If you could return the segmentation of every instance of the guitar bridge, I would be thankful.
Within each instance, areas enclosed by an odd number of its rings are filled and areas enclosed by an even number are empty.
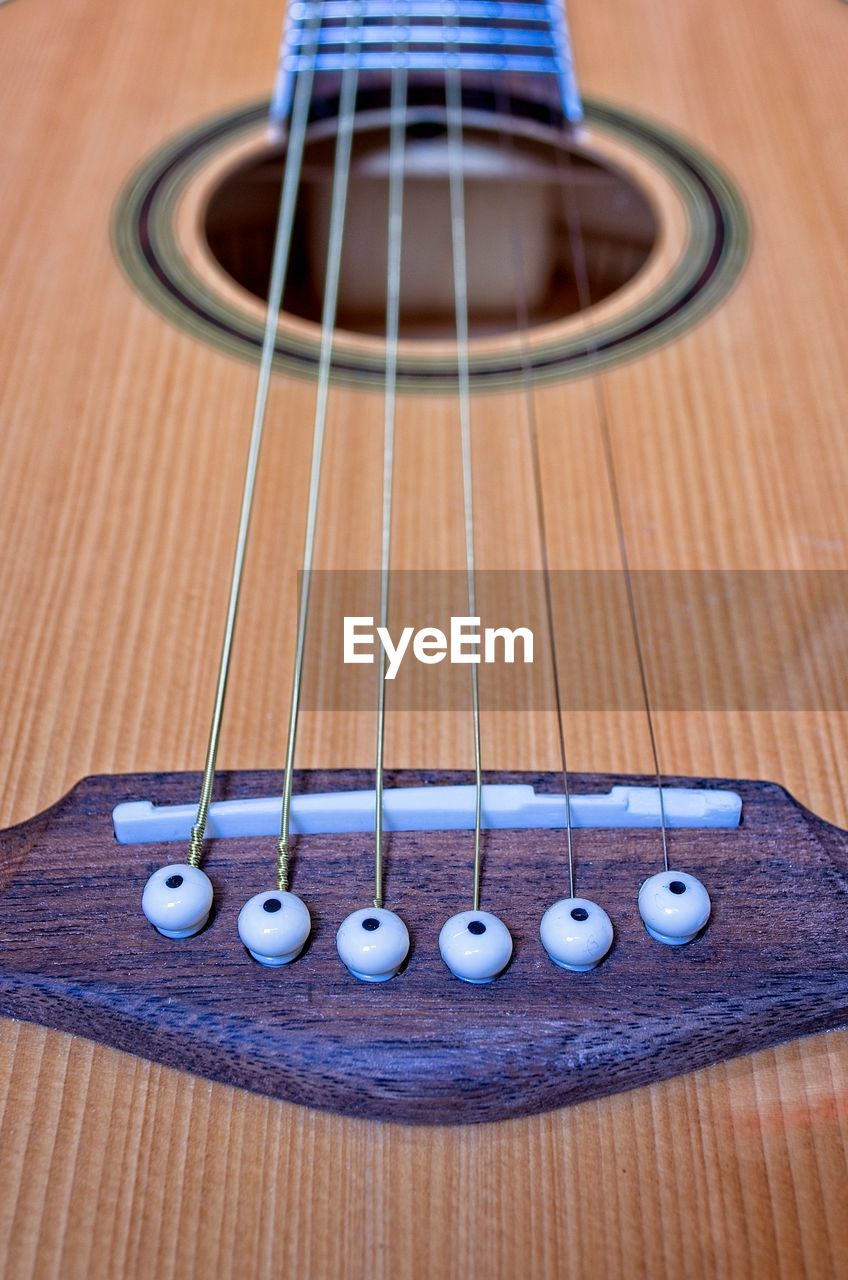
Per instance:
[[[585,822],[628,810],[632,827],[581,829],[573,847],[581,885],[602,891],[616,937],[605,962],[590,973],[568,974],[549,960],[538,935],[542,911],[568,888],[561,775],[488,773],[485,792],[489,822],[499,813],[511,825],[486,831],[483,880],[487,900],[498,904],[515,942],[511,963],[495,984],[483,988],[452,980],[439,956],[438,933],[454,904],[466,899],[473,842],[468,824],[468,774],[389,771],[386,796],[397,822],[437,818],[440,834],[395,829],[386,844],[386,880],[392,901],[409,925],[411,952],[396,979],[376,986],[356,980],[339,961],[334,937],[356,894],[371,885],[371,771],[297,772],[301,823],[340,815],[358,830],[310,835],[292,845],[292,877],[312,916],[312,935],[296,963],[274,970],[249,960],[236,928],[245,897],[268,885],[269,841],[264,837],[209,840],[203,859],[216,903],[208,925],[192,938],[162,938],[138,910],[143,881],[174,849],[153,843],[116,847],[111,815],[128,795],[145,796],[154,824],[191,811],[200,781],[193,773],[88,778],[46,812],[0,835],[0,1013],[66,1030],[207,1077],[310,1106],[377,1119],[429,1124],[478,1122],[537,1112],[659,1080],[809,1032],[840,1026],[848,1019],[848,834],[816,818],[774,783],[669,778],[671,860],[709,884],[714,909],[709,928],[685,947],[661,946],[649,936],[636,908],[640,885],[659,868],[656,793],[645,778],[572,775],[573,813]],[[220,825],[255,811],[272,830],[280,775],[238,772],[217,774]],[[680,825],[685,806],[699,806],[733,826]],[[528,812],[549,825],[521,829],[512,824]],[[423,794],[434,799],[436,808],[419,809]],[[457,825],[446,830],[448,799]]]
[[[383,792],[384,831],[391,832],[473,830],[475,817],[475,786],[456,784],[390,788]],[[607,791],[570,795],[571,820],[573,828],[617,829],[660,828],[662,814],[658,787],[617,785]],[[487,830],[539,830],[566,828],[565,796],[561,793],[537,792],[531,784],[485,784],[482,789],[482,827]],[[376,792],[365,789],[293,795],[291,807],[291,833],[309,835],[374,832]],[[111,813],[117,841],[126,844],[189,840],[197,809],[196,804],[157,806],[147,799],[119,803]],[[732,829],[740,824],[742,799],[737,792],[716,789],[663,787],[663,808],[668,828]],[[207,829],[209,838],[277,836],[282,822],[280,795],[219,801],[210,806]]]

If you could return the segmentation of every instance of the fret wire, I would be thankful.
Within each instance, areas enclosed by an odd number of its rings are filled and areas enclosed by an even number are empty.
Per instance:
[[[524,248],[517,216],[515,187],[509,183],[508,209],[509,230],[513,268],[516,317],[520,339],[520,357],[522,372],[522,385],[530,436],[533,479],[542,563],[546,617],[552,661],[552,680],[555,704],[565,807],[567,860],[570,898],[575,896],[575,884],[570,780],[564,723],[562,688],[558,663],[543,487],[537,416],[530,371],[530,361],[527,339],[529,331],[529,309],[526,289]],[[515,153],[514,140],[502,123],[498,130],[501,153],[512,159]],[[499,80],[493,87],[498,115],[501,122],[509,110],[502,85]]]
[[[277,842],[277,881],[279,890],[286,891],[288,884],[288,863],[293,776],[309,606],[321,476],[343,240],[359,71],[358,47],[354,44],[349,53],[342,77],[333,179],[325,288],[322,308],[318,382],[313,429],[313,438],[293,675],[286,749],[280,836]],[[351,26],[360,21],[357,9],[348,20]]]
[[[303,71],[297,76],[277,222],[261,355],[256,388],[246,467],[225,623],[203,774],[195,821],[191,831],[187,861],[195,867],[200,865],[214,783],[216,766],[253,504],[284,287],[287,274],[297,196],[314,73],[314,60],[307,57]],[[321,4],[311,6],[310,30],[315,51],[321,20]]]
[[[492,21],[549,22],[551,17],[549,3],[527,3],[503,0],[456,0],[455,16],[460,19],[484,19]],[[364,21],[401,17],[404,22],[409,18],[442,18],[446,12],[445,0],[381,0],[359,0],[359,12]],[[322,9],[324,21],[330,21],[348,18],[356,6],[358,0],[327,0]],[[309,5],[298,0],[291,7],[290,19],[296,23],[301,21]]]
[[[491,27],[417,26],[399,28],[396,23],[364,29],[361,33],[356,32],[352,38],[362,45],[387,45],[396,53],[407,45],[425,44],[441,46],[450,39],[450,46],[490,46],[507,49],[528,48],[545,48],[555,51],[555,37],[550,29],[495,28]],[[346,27],[323,28],[319,37],[319,46],[336,45],[345,46],[351,38]],[[296,51],[300,49],[300,36],[296,31],[291,37],[291,48]]]
[[[479,72],[493,71],[540,75],[544,74],[560,78],[562,65],[561,60],[554,55],[464,51],[459,55],[463,70]],[[446,67],[446,55],[443,49],[406,54],[408,69],[418,71],[444,71]],[[360,69],[364,71],[391,71],[395,65],[396,52],[392,49],[381,52],[362,52],[359,58]],[[336,53],[318,53],[315,60],[317,72],[344,72],[350,53],[343,51]],[[284,60],[285,69],[296,72],[303,67],[307,59],[301,53],[289,53]]]
[[[473,488],[469,360],[467,271],[466,258],[462,121],[461,70],[449,67],[445,74],[446,107],[451,227],[457,345],[457,359],[464,509],[466,566],[469,616],[477,616],[476,602]],[[473,877],[473,911],[480,907],[482,794],[481,741],[478,666],[470,663],[475,770],[474,858]]]
[[[384,456],[382,492],[381,573],[380,584],[380,626],[388,627],[390,551],[391,545],[393,486],[400,292],[407,105],[407,69],[402,61],[392,74],[390,108],[390,141],[388,219],[385,387],[384,408]],[[376,764],[375,769],[375,887],[374,906],[380,908],[383,904],[383,804],[386,683],[385,678],[385,650],[382,644],[379,648]]]
[[[595,373],[591,378],[598,416],[604,461],[613,512],[617,543],[625,585],[625,591],[643,704],[647,725],[653,767],[658,789],[662,856],[665,870],[670,868],[667,822],[658,744],[637,609],[612,442],[610,418],[604,385],[599,374]],[[586,318],[592,302],[585,248],[570,159],[563,160],[561,149],[557,149],[558,180],[563,200],[578,297],[587,351],[597,356],[597,347],[592,336],[590,323]]]

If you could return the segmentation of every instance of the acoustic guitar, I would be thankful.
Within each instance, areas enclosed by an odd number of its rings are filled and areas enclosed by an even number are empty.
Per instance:
[[[837,0],[729,2],[506,0],[292,0],[286,15],[264,1],[126,5],[13,0],[0,6],[3,127],[2,276],[2,816],[0,839],[0,1234],[6,1276],[836,1276],[848,1273],[848,833],[844,763],[848,750],[845,287],[847,9]]]

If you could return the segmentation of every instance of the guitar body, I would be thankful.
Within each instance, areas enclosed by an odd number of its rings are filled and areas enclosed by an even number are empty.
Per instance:
[[[111,226],[133,172],[181,131],[268,95],[282,15],[264,0],[130,6],[17,0],[0,8],[0,97],[3,107],[0,543],[3,547],[0,823],[23,822],[88,774],[192,771],[203,760],[256,366],[151,305]],[[528,1118],[459,1127],[408,1127],[324,1113],[197,1078],[61,1032],[6,1019],[0,1025],[0,1246],[9,1276],[333,1275],[337,1276],[845,1275],[848,1041],[843,1030],[800,1040],[656,1084]],[[835,0],[697,4],[574,0],[569,13],[583,89],[592,99],[652,121],[716,160],[742,194],[752,234],[723,295],[679,331],[595,373],[538,378],[531,392],[539,436],[550,567],[557,570],[619,570],[620,551],[604,463],[595,378],[601,378],[633,570],[848,570],[844,240],[846,212],[844,89],[848,12]],[[220,765],[224,769],[278,768],[284,744],[315,385],[307,370],[275,373]],[[664,766],[673,774],[777,781],[820,818],[847,827],[848,715],[822,692],[800,706],[656,710]],[[398,567],[463,570],[462,498],[455,397],[442,385],[403,392],[398,404],[394,553]],[[355,378],[333,385],[316,563],[339,571],[379,565],[382,394],[377,383]],[[524,387],[507,380],[474,393],[478,565],[484,569],[541,569]],[[608,707],[568,715],[570,766],[584,772],[651,774],[643,711]],[[418,715],[413,708],[389,714],[385,756],[393,769],[468,770],[473,765],[467,714]],[[486,769],[557,771],[556,719],[546,708],[489,712],[483,723]],[[374,712],[305,710],[297,759],[302,768],[371,768]],[[600,304],[611,324],[680,250],[685,231],[679,205],[644,159],[597,131],[592,142],[642,179],[661,229],[647,274]],[[192,267],[255,320],[259,305],[223,283],[191,221],[200,190],[188,190],[181,212]],[[824,634],[824,669],[842,670],[845,634]],[[115,966],[132,965],[115,919]],[[554,346],[575,332],[575,318],[549,329]],[[139,874],[131,851],[114,846],[128,877]],[[720,891],[733,904],[732,867]]]

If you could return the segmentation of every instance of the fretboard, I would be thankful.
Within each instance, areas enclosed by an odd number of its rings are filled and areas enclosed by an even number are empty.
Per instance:
[[[505,86],[512,92],[545,102],[569,121],[577,124],[583,113],[573,68],[567,20],[561,0],[327,0],[323,3],[295,0],[288,11],[271,118],[284,122],[291,107],[293,82],[296,74],[313,65],[317,83],[337,77],[354,57],[364,86],[383,83],[401,63],[408,69],[411,82],[425,83],[449,69],[460,69],[465,83],[478,88]]]

